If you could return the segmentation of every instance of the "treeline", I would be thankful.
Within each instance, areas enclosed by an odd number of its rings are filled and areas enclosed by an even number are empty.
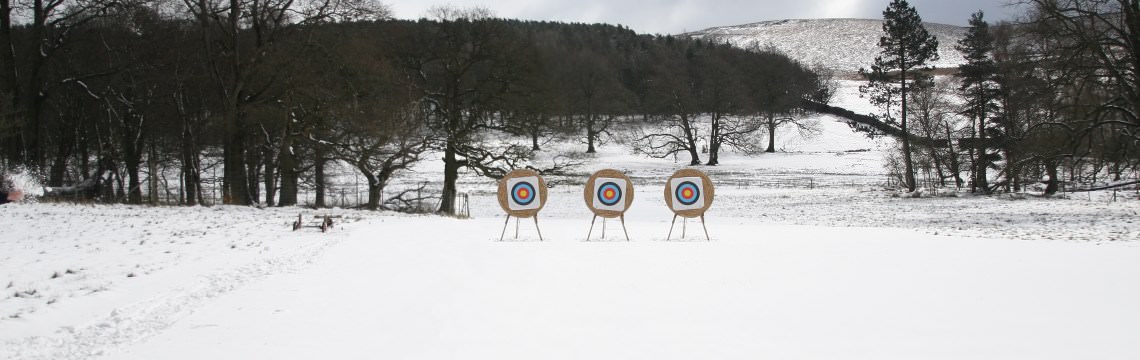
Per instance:
[[[299,189],[309,183],[316,192],[316,206],[323,206],[329,164],[335,161],[354,167],[369,183],[369,208],[378,208],[383,187],[401,171],[432,154],[442,155],[444,167],[440,213],[454,213],[458,174],[464,169],[494,178],[526,163],[550,135],[571,134],[582,137],[585,153],[609,136],[618,118],[675,124],[674,134],[648,134],[640,140],[646,152],[662,156],[687,150],[698,164],[697,136],[706,137],[712,165],[719,147],[746,146],[744,138],[766,125],[790,119],[804,96],[824,100],[831,93],[820,73],[773,52],[664,36],[640,35],[620,26],[531,22],[495,19],[482,9],[434,8],[431,20],[391,20],[385,6],[360,0],[328,0],[307,2],[187,0],[178,3],[61,2],[22,4],[23,8],[39,8],[30,19],[0,10],[0,45],[14,50],[0,56],[0,168],[24,167],[42,172],[48,185],[92,184],[91,191],[106,202],[157,203],[159,194],[173,189],[159,184],[161,169],[178,168],[175,193],[180,205],[202,204],[205,167],[222,168],[223,199],[226,204],[297,205]],[[502,141],[503,135],[530,137],[528,145]],[[713,124],[694,122],[697,115],[709,115]],[[545,171],[559,171],[566,163],[555,163]]]
[[[1121,0],[1030,0],[1019,2],[1024,11],[1019,20],[990,25],[980,12],[973,15],[966,36],[956,44],[942,44],[915,34],[926,34],[916,13],[904,0],[894,0],[884,13],[887,21],[880,60],[862,74],[869,80],[863,92],[883,110],[877,117],[895,125],[913,137],[942,140],[917,144],[912,150],[904,139],[900,151],[887,162],[901,184],[912,191],[916,188],[915,172],[923,175],[925,186],[965,187],[977,193],[1016,192],[1042,184],[1044,194],[1055,194],[1065,183],[1087,188],[1135,185],[1140,164],[1140,27],[1140,4]],[[923,52],[934,46],[954,46],[967,59],[954,76],[934,77],[924,63],[932,58]]]

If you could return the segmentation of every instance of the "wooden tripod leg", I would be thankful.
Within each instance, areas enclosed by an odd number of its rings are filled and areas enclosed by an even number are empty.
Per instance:
[[[620,218],[623,230],[628,243],[630,241],[626,227],[624,221],[624,213]]]
[[[701,218],[701,221],[702,227],[706,236],[706,241],[711,241],[711,239],[708,234],[707,228],[705,224],[705,219],[703,213],[700,218]]]
[[[505,221],[504,226],[502,231],[501,236],[499,241],[501,242],[502,241],[504,236],[505,236],[505,232],[509,224],[509,220],[511,216],[508,214]]]
[[[605,239],[607,224],[607,218],[604,218],[603,216],[603,226],[601,235],[601,239]]]
[[[518,239],[519,231],[519,226],[520,218],[516,217],[516,228],[515,239]]]
[[[667,237],[666,241],[669,241],[671,238],[671,233],[673,230],[675,223],[675,221],[678,215],[675,214],[671,222],[671,225]]]
[[[592,233],[592,231],[594,224],[596,221],[597,215],[594,215],[591,221],[590,229],[587,236],[586,241],[590,241],[590,237]]]
[[[534,216],[534,220],[536,227],[536,229],[540,238],[540,241],[544,241],[543,236],[542,238],[541,230],[538,223],[537,216],[537,215]]]
[[[687,218],[683,218],[683,222],[682,237],[680,238],[685,239],[687,231]]]

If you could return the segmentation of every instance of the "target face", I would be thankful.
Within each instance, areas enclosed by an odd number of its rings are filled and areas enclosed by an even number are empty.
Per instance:
[[[508,179],[506,188],[508,192],[508,208],[511,210],[528,210],[539,209],[542,205],[539,199],[539,181],[537,177],[533,176],[527,176]]]
[[[715,193],[715,186],[707,174],[695,169],[680,169],[669,178],[663,188],[665,204],[677,215],[688,218],[702,217],[711,206],[713,202]]]
[[[622,212],[626,209],[626,197],[627,183],[625,179],[600,177],[595,180],[594,199],[594,207],[599,210],[606,210]]]
[[[672,208],[675,210],[699,210],[705,208],[704,187],[704,183],[702,179],[698,177],[681,177],[670,179],[670,186],[673,196],[673,201]]]

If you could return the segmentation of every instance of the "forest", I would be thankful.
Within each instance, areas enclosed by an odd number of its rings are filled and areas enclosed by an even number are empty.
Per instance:
[[[495,18],[488,10],[438,7],[421,20],[396,20],[385,5],[365,0],[199,0],[126,2],[106,0],[0,1],[0,47],[0,91],[0,170],[24,169],[43,177],[45,183],[107,203],[205,205],[204,184],[220,184],[222,204],[296,206],[300,189],[314,189],[317,207],[323,207],[330,163],[346,164],[367,181],[369,209],[380,208],[385,186],[403,170],[423,161],[444,161],[438,213],[454,214],[458,175],[465,170],[496,179],[512,168],[531,166],[528,162],[551,136],[579,137],[587,154],[631,123],[650,124],[667,130],[636,135],[634,150],[653,157],[687,157],[692,165],[717,165],[719,151],[772,152],[776,127],[797,123],[807,111],[824,111],[836,89],[835,75],[822,64],[801,64],[776,51],[756,45],[743,47],[670,35],[643,35],[619,25],[550,23]],[[1128,181],[1140,164],[1139,5],[1129,1],[1029,0],[1017,2],[1025,12],[1020,19],[990,25],[979,12],[971,21],[966,37],[957,44],[937,44],[925,39],[920,17],[905,1],[895,0],[884,14],[883,56],[860,73],[864,95],[883,111],[845,116],[885,124],[876,129],[857,121],[852,125],[877,136],[885,133],[903,140],[889,162],[901,188],[952,187],[980,193],[1017,192],[1044,181],[1044,194],[1053,194],[1066,184],[1081,186]],[[930,47],[955,46],[970,61],[958,69],[929,69]],[[530,138],[526,145],[494,141],[505,135]],[[574,164],[568,160],[537,171],[557,173]]]
[[[887,158],[889,171],[903,189],[913,192],[917,187],[964,189],[981,194],[1021,192],[1031,188],[1053,196],[1067,186],[1069,191],[1119,188],[1136,184],[1140,162],[1140,79],[1137,72],[1140,65],[1140,3],[1121,0],[1024,0],[1011,2],[1023,12],[1017,19],[989,25],[981,11],[972,15],[964,37],[954,44],[940,44],[924,29],[920,15],[903,0],[893,0],[884,13],[884,34],[880,42],[881,57],[859,73],[866,82],[860,89],[863,95],[882,110],[856,125],[871,134],[895,134],[901,146]],[[956,69],[932,69],[925,64],[937,56],[932,50],[940,46],[953,46],[967,61]],[[811,103],[812,107],[852,119],[867,117]]]
[[[6,13],[0,41],[14,50],[3,59],[0,167],[35,169],[50,186],[77,185],[71,188],[106,202],[204,204],[203,182],[222,183],[224,204],[296,205],[300,186],[316,189],[317,206],[322,206],[329,162],[347,163],[368,181],[368,208],[377,209],[384,186],[401,170],[425,159],[424,154],[441,154],[445,165],[440,213],[453,213],[457,174],[464,170],[495,178],[525,163],[553,133],[580,136],[586,153],[592,153],[618,122],[672,123],[677,134],[647,134],[642,140],[646,153],[658,156],[687,152],[698,165],[697,134],[708,134],[709,165],[715,165],[720,147],[754,146],[746,137],[799,106],[800,98],[827,96],[819,74],[779,53],[667,36],[641,35],[621,26],[518,21],[493,18],[485,9],[435,8],[431,17],[416,21],[393,20],[383,5],[333,1],[308,4],[257,0],[246,2],[188,1],[177,3],[70,3],[58,0],[55,7],[44,5],[29,20]],[[501,134],[530,137],[529,147],[490,141]],[[707,132],[694,131],[696,117],[711,113],[716,122]],[[165,169],[176,169],[177,179],[164,178]]]

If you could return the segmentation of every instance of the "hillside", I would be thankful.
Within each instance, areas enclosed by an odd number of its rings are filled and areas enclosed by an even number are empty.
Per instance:
[[[684,34],[693,38],[726,41],[743,48],[755,43],[761,46],[772,46],[793,58],[808,64],[820,63],[842,73],[853,73],[861,67],[868,67],[879,52],[878,41],[882,35],[881,20],[849,19],[814,19],[810,20],[788,20],[768,21],[742,25],[717,27]],[[926,28],[938,38],[940,60],[932,65],[941,68],[956,66],[964,61],[962,57],[952,46],[964,35],[966,28],[951,25],[927,23]]]

